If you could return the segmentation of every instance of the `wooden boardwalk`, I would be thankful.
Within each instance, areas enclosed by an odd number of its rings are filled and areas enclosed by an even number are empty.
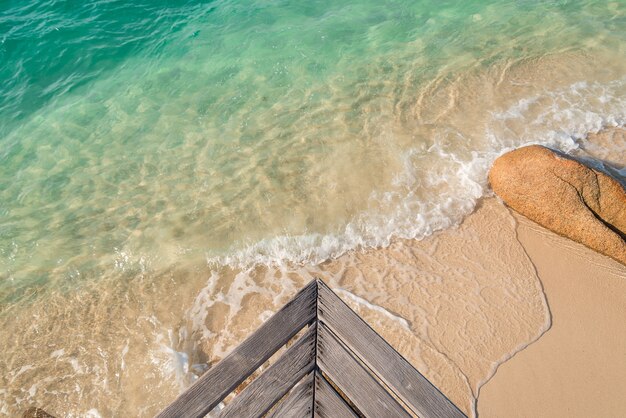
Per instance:
[[[416,416],[426,418],[460,418],[465,416],[462,412],[369,326],[319,279],[310,283],[279,311],[221,361],[207,372],[156,417],[162,418],[177,417],[203,417],[212,410],[277,351],[302,330],[307,329],[276,361],[232,399],[224,408],[210,415],[218,417],[319,417],[323,418],[366,417],[384,418]]]

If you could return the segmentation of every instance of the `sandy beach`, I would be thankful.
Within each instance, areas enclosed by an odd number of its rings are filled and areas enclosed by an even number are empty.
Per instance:
[[[422,240],[398,240],[387,248],[348,253],[336,260],[324,263],[316,274],[328,282],[334,290],[419,370],[463,410],[471,415],[475,408],[475,401],[482,385],[490,379],[498,366],[541,336],[550,325],[550,316],[541,285],[531,262],[515,236],[516,222],[507,208],[495,199],[484,199],[471,215],[457,228],[449,229]]]
[[[459,228],[446,230],[422,241],[398,241],[388,248],[349,254],[321,267],[331,284],[342,297],[469,416],[496,417],[621,416],[626,408],[621,379],[626,373],[626,328],[622,325],[626,310],[626,267],[583,246],[549,231],[509,209],[498,198],[486,198]],[[368,295],[367,300],[355,295]]]
[[[569,1],[383,2],[371,0],[316,2],[134,2],[94,0],[72,5],[54,1],[0,2],[0,126],[0,417],[18,417],[31,407],[43,408],[55,417],[153,417],[258,328],[311,280],[321,279],[469,416],[626,416],[626,342],[624,281],[626,258],[626,197],[619,184],[592,170],[606,171],[626,185],[626,1]],[[590,165],[586,168],[560,161],[547,148]],[[539,228],[512,210],[597,252]],[[521,152],[501,165],[504,156],[535,146],[545,151]]]
[[[555,417],[559,416],[578,417],[621,417],[626,409],[626,399],[623,379],[626,374],[626,328],[623,321],[626,316],[626,267],[581,245],[556,235],[516,214],[518,237],[536,268],[545,291],[552,319],[552,326],[540,339],[500,366],[495,375],[481,390],[478,405],[480,417]]]

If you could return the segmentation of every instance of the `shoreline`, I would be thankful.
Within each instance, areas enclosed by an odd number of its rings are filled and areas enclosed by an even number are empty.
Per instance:
[[[517,294],[516,283],[535,288],[534,300],[508,319],[490,317],[492,329],[484,335],[488,340],[472,339],[471,332],[486,332],[484,328],[471,327],[475,315],[498,315],[492,308],[503,303],[492,300],[486,311],[457,311],[452,323],[438,325],[444,329],[424,330],[415,317],[411,319],[393,299],[403,296],[405,303],[419,303],[428,324],[438,315],[443,305],[429,312],[429,304],[402,285],[378,299],[359,295],[379,293],[381,284],[362,276],[362,284],[345,272],[335,279],[331,277],[329,281],[342,299],[358,312],[406,358],[469,416],[494,417],[558,416],[558,412],[567,411],[568,416],[609,416],[619,416],[618,412],[626,410],[626,400],[619,397],[619,377],[626,374],[626,329],[621,325],[620,318],[626,317],[626,267],[610,258],[539,226],[506,206],[497,197],[482,198],[475,211],[466,218],[459,227],[444,230],[422,240],[397,240],[390,247],[351,255],[365,270],[378,267],[371,259],[390,257],[395,253],[411,253],[421,264],[420,252],[426,250],[432,258],[459,255],[462,247],[476,237],[483,249],[474,248],[474,257],[454,266],[472,271],[472,264],[497,260],[499,254],[490,251],[499,245],[510,246],[503,254],[519,251],[517,261],[500,270],[492,264],[485,268],[481,292],[497,287],[499,283],[489,283],[492,278],[508,276],[500,285]],[[432,341],[432,333],[460,333],[478,345],[467,347],[453,340]],[[581,339],[589,331],[592,341],[573,353],[571,332]],[[601,405],[585,396],[593,387],[606,394]],[[487,360],[482,365],[464,361],[462,352]],[[416,276],[416,287],[433,285]],[[542,300],[545,305],[545,322],[539,321]],[[553,386],[538,385],[538,374]],[[561,381],[566,381],[571,390],[560,390]],[[398,325],[408,324],[411,330],[402,330]],[[419,265],[431,275],[430,266]],[[502,227],[509,221],[513,223],[513,228]],[[522,390],[526,398],[514,402],[509,400],[520,399]],[[520,323],[528,327],[522,333]],[[569,309],[563,309],[563,304],[570,304]],[[605,320],[598,323],[598,314]],[[340,261],[324,263],[331,266]],[[480,257],[488,252],[490,258]]]
[[[576,344],[552,327],[552,294],[569,296],[576,288],[582,295],[562,317],[584,324],[594,305],[613,310],[597,323],[613,340],[623,291],[598,278],[586,293],[583,284],[554,283],[560,277],[539,249],[546,246],[561,263],[569,250],[551,244],[551,234],[519,235],[523,221],[494,197],[487,173],[501,154],[528,144],[541,144],[586,159],[616,163],[611,169],[626,179],[626,72],[626,43],[620,27],[626,11],[618,2],[475,3],[406,2],[385,7],[374,1],[354,3],[170,5],[139,9],[131,5],[104,2],[85,8],[64,8],[53,2],[5,8],[15,29],[6,35],[8,81],[0,91],[0,111],[4,117],[0,204],[0,416],[18,416],[30,407],[41,407],[56,416],[153,416],[244,340],[310,280],[321,278],[438,388],[469,415],[502,407],[489,400],[518,379],[525,385],[533,380],[509,371],[532,363],[551,376],[566,376],[559,362],[531,356],[545,341],[553,354]],[[603,348],[593,347],[588,371],[622,364],[610,358],[593,369]]]
[[[480,197],[473,211],[461,223],[421,239],[394,239],[385,247],[354,249],[320,264],[262,265],[247,269],[224,268],[216,272],[203,265],[163,272],[156,276],[142,275],[102,292],[99,286],[75,294],[69,302],[63,293],[44,303],[34,303],[27,313],[14,318],[2,318],[9,328],[21,330],[5,343],[13,357],[6,358],[4,381],[9,389],[2,394],[17,399],[17,405],[0,403],[0,414],[26,401],[24,406],[42,406],[59,415],[80,408],[106,414],[128,409],[154,414],[196,379],[201,372],[225,355],[252,332],[300,288],[316,277],[324,280],[383,337],[463,411],[470,416],[513,416],[523,408],[501,401],[511,397],[510,386],[527,387],[528,404],[535,406],[531,370],[576,383],[582,373],[567,375],[563,361],[549,360],[549,355],[572,345],[567,336],[553,330],[553,321],[585,324],[591,329],[588,318],[553,310],[552,300],[584,288],[587,279],[582,274],[593,275],[597,271],[620,276],[624,281],[608,290],[602,287],[607,277],[596,279],[597,289],[586,289],[589,295],[605,290],[605,299],[596,305],[611,305],[615,312],[609,319],[626,317],[626,290],[626,268],[604,256],[542,228],[505,206],[498,197]],[[612,366],[626,375],[626,363],[612,358],[626,352],[626,332],[613,323],[604,326],[599,342],[607,339],[608,332],[618,336],[618,346],[608,354],[596,346],[592,353],[604,353],[611,360],[598,364],[597,359],[577,359],[590,369],[585,378],[596,370]],[[159,394],[145,395],[143,378],[132,371],[138,367],[160,383]],[[553,284],[562,279],[550,263],[577,265],[571,283]],[[102,379],[115,383],[105,389],[115,397],[117,405],[102,404],[96,390]],[[100,368],[92,355],[115,359],[114,367]],[[65,340],[60,329],[84,336],[83,340]],[[137,319],[141,333],[128,333],[135,325],[116,321]],[[625,139],[624,128],[610,130],[611,138]],[[561,394],[554,407],[576,404]],[[574,305],[591,309],[589,299],[581,296]],[[73,393],[74,386],[90,392],[94,397]],[[591,383],[604,388],[608,383],[597,377]],[[71,326],[54,320],[63,317]],[[94,324],[87,332],[84,323]],[[63,382],[53,378],[62,373]],[[533,417],[542,411],[528,411]],[[615,383],[604,392],[620,385]]]
[[[422,240],[396,240],[389,247],[350,252],[320,265],[277,269],[266,267],[239,277],[209,279],[209,283],[192,302],[194,291],[177,289],[187,302],[186,322],[181,323],[171,312],[159,318],[170,330],[171,343],[157,340],[156,352],[132,343],[120,348],[122,362],[132,362],[149,355],[186,375],[195,367],[193,358],[188,358],[187,366],[175,364],[194,339],[197,344],[197,355],[210,361],[212,355],[239,343],[270,314],[272,304],[287,299],[314,276],[322,278],[385,339],[470,417],[476,410],[480,416],[530,416],[514,414],[522,408],[507,400],[510,387],[533,386],[532,371],[538,367],[547,374],[559,377],[561,363],[532,354],[546,344],[543,353],[556,353],[568,344],[567,335],[557,335],[555,324],[579,322],[585,318],[563,315],[554,305],[554,293],[568,295],[568,288],[582,289],[587,283],[583,280],[555,284],[555,272],[545,267],[551,261],[541,254],[551,251],[560,263],[575,265],[591,258],[594,267],[622,275],[622,293],[601,286],[597,291],[609,295],[602,304],[615,306],[614,299],[623,304],[611,318],[623,318],[626,309],[626,279],[626,268],[608,258],[535,225],[509,209],[496,198],[488,197],[480,200],[475,210],[457,227],[444,230]],[[64,413],[71,400],[55,401],[46,387],[55,384],[47,377],[37,387],[28,405],[48,408],[50,413]],[[158,394],[144,399],[145,413],[156,413],[184,388],[172,380]],[[73,364],[76,353],[56,350],[45,363],[56,373],[61,372],[72,380],[81,377],[69,372],[67,362]],[[139,396],[143,380],[122,365],[123,374],[116,378],[120,386]],[[231,313],[220,300],[231,301],[239,286],[249,286],[253,276],[255,289],[239,302],[242,309]],[[196,326],[207,328],[211,333],[224,328],[229,331],[211,339],[193,334]],[[613,323],[604,327],[605,331],[619,332],[623,339],[622,353],[626,354],[626,332]],[[626,375],[626,365],[612,359],[602,363],[605,367],[613,365]],[[566,376],[571,381],[590,378],[587,373]],[[174,301],[164,301],[159,310],[168,310]],[[141,407],[134,398],[116,402],[133,402],[131,409]],[[85,412],[92,402],[80,397]],[[215,305],[203,305],[204,300],[218,299]],[[276,287],[287,280],[291,288]],[[38,369],[24,371],[24,377],[31,375]],[[107,410],[99,404],[95,407],[103,414]],[[602,374],[594,382],[604,385]],[[563,405],[565,397],[554,405]]]
[[[536,268],[545,290],[552,317],[552,326],[541,338],[500,366],[493,378],[485,384],[478,401],[479,417],[498,417],[555,416],[566,413],[568,417],[620,416],[626,408],[622,379],[626,372],[626,330],[622,321],[626,314],[626,266],[570,240],[553,233],[518,214],[513,214],[519,223],[517,229],[520,243],[525,249]]]
[[[352,253],[323,264],[320,274],[342,298],[397,350],[462,410],[471,417],[476,409],[476,400],[482,386],[492,378],[498,367],[541,337],[550,326],[550,317],[542,287],[528,256],[516,237],[516,221],[507,208],[495,198],[482,198],[472,213],[457,227],[444,230],[422,240],[397,240],[387,248]],[[399,323],[408,324],[409,329],[399,328]]]

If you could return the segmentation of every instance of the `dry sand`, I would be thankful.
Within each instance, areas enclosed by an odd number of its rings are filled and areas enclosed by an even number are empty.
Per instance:
[[[115,388],[106,392],[110,398],[97,396],[100,389],[89,376],[100,379],[98,368],[74,368],[74,363],[91,361],[86,350],[45,347],[38,343],[43,331],[54,332],[65,323],[53,320],[61,315],[70,318],[93,317],[90,327],[98,329],[93,343],[104,344],[114,331],[123,335],[127,325],[114,319],[124,316],[119,309],[167,313],[140,320],[144,327],[164,324],[173,330],[168,338],[192,341],[200,337],[204,359],[214,361],[240,342],[312,278],[321,277],[402,354],[470,416],[478,409],[482,417],[624,416],[626,409],[626,386],[621,380],[626,374],[626,268],[579,245],[559,237],[517,217],[496,199],[483,199],[476,211],[457,228],[448,229],[423,240],[398,240],[387,248],[353,251],[319,266],[261,267],[251,270],[212,275],[205,289],[194,289],[184,277],[171,276],[170,297],[153,306],[140,308],[144,293],[154,293],[151,287],[143,291],[141,283],[129,283],[118,291],[130,295],[126,306],[106,302],[108,296],[93,292],[95,311],[62,310],[62,302],[76,307],[60,296],[57,304],[33,308],[31,316],[5,324],[16,330],[14,340],[1,342],[10,347],[18,342],[18,337],[34,341],[19,351],[32,367],[1,377],[9,382],[16,397],[29,400],[15,408],[15,416],[28,406],[38,405],[61,417],[67,411],[85,411],[95,407],[104,416],[139,410],[139,415],[152,416],[173,399],[182,387],[159,371],[143,376],[135,372],[140,359],[160,365],[177,353],[167,347],[175,342],[157,340],[156,348],[144,341],[126,340],[126,347],[111,347],[112,353],[121,352],[122,369],[121,376],[108,376]],[[38,380],[34,374],[44,371],[46,376],[63,375],[63,381]],[[157,390],[145,391],[145,384],[162,382]],[[188,315],[191,324],[175,326],[183,315]],[[92,392],[73,392],[78,384]],[[186,314],[174,305],[192,306]],[[28,327],[33,314],[41,320]],[[48,315],[52,309],[59,309],[59,316]],[[35,395],[27,398],[28,387]],[[76,328],[83,323],[73,319]]]
[[[542,417],[581,416],[608,417],[623,416],[626,409],[626,385],[619,381],[626,373],[626,267],[539,227],[508,209],[496,198],[488,198],[457,228],[448,229],[423,240],[397,240],[389,248],[354,251],[318,266],[282,270],[264,269],[253,274],[256,283],[285,282],[286,276],[294,281],[294,291],[316,276],[322,278],[355,310],[433,383],[471,417],[478,411],[482,417]],[[247,303],[245,309],[232,316],[211,307],[206,311],[205,326],[218,322],[217,329],[237,329],[243,332],[230,338],[207,341],[205,349],[209,358],[215,356],[215,346],[231,347],[252,330],[245,327],[261,314],[267,303]],[[228,294],[239,286],[236,279],[215,287]],[[219,296],[208,292],[205,297],[212,300]]]
[[[581,245],[556,235],[516,214],[518,221],[518,237],[534,264],[545,290],[552,318],[552,326],[541,338],[501,366],[492,380],[481,389],[478,405],[480,418],[500,417],[626,417],[626,284],[626,267]]]
[[[551,326],[548,307],[534,267],[516,237],[516,222],[509,210],[495,199],[484,199],[475,212],[457,228],[448,229],[423,240],[399,240],[387,248],[350,253],[324,264],[315,275],[327,281],[333,289],[401,353],[463,410],[470,415],[474,412],[476,398],[482,385],[490,379],[498,366],[541,336]]]
[[[482,200],[478,208],[459,228],[446,230],[422,241],[397,241],[390,248],[351,253],[324,265],[322,277],[399,351],[470,416],[476,413],[482,417],[625,417],[626,411],[626,267],[581,245],[553,233],[508,209],[496,198]],[[404,330],[398,319],[406,320]]]

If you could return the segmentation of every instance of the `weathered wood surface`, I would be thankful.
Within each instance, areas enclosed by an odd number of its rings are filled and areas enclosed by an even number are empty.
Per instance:
[[[386,390],[359,362],[351,353],[346,350],[324,323],[318,323],[318,366],[364,415],[371,417],[378,417],[393,418],[397,417],[406,418],[411,416],[403,408]]]
[[[382,381],[411,409],[413,413],[423,418],[466,418],[464,414],[365,322],[355,313],[335,294],[323,282],[318,281],[318,319],[328,326],[356,356],[374,372],[378,378]]]
[[[253,381],[220,412],[220,418],[247,417],[260,417],[268,412],[268,417],[321,417],[354,418],[360,415],[389,418],[416,415],[422,418],[466,418],[464,414],[354,312],[319,279],[308,284],[286,305],[232,352],[202,377],[157,417],[202,417],[211,410],[300,330],[310,323],[309,328],[275,363]]]
[[[268,418],[300,418],[312,416],[313,412],[314,373],[309,373],[285,398],[278,405],[275,410],[268,414]]]
[[[211,410],[293,336],[306,325],[315,319],[316,312],[317,282],[312,282],[304,288],[288,303],[226,357],[215,366],[208,371],[156,417],[160,418],[203,417]]]
[[[295,385],[304,376],[312,370],[315,366],[316,325],[314,323],[301,338],[292,346],[271,366],[253,381],[230,402],[219,414],[219,418],[261,417]]]
[[[36,407],[30,407],[23,413],[22,418],[55,418],[54,416],[48,413],[44,410]]]
[[[358,416],[353,410],[345,401],[317,370],[315,373],[315,399],[314,416],[321,418],[358,418]]]

